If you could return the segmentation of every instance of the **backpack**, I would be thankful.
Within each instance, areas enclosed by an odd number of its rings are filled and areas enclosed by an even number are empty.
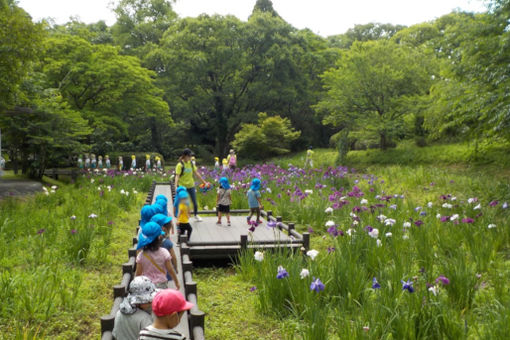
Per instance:
[[[236,155],[231,155],[229,161],[229,165],[234,165],[235,167],[236,163]]]

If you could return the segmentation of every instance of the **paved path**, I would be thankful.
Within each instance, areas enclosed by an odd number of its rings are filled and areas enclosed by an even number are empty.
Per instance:
[[[17,196],[21,196],[31,194],[42,191],[42,184],[39,182],[30,180],[12,179],[6,180],[0,179],[0,197]]]

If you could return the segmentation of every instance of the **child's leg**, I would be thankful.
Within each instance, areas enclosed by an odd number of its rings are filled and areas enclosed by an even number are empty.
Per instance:
[[[187,237],[188,235],[188,240],[190,240],[192,231],[193,229],[189,223],[187,226],[187,232],[188,230]]]
[[[229,222],[230,224],[230,213],[227,213],[226,216],[228,224]]]
[[[257,223],[258,223],[262,222],[260,220],[261,213],[260,212],[260,208],[256,208],[257,219]]]
[[[218,212],[218,223],[222,224],[221,223],[222,214],[219,210]]]
[[[191,188],[188,188],[187,191],[192,201],[194,208],[194,215],[197,216],[198,208],[196,195],[196,191],[195,187]]]

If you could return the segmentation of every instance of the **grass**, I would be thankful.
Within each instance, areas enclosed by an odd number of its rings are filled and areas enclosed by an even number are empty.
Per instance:
[[[112,303],[112,286],[121,281],[121,264],[127,260],[127,253],[139,215],[139,209],[144,199],[142,192],[148,190],[152,178],[135,176],[110,178],[99,175],[93,177],[83,178],[73,185],[60,185],[54,192],[47,186],[47,194],[42,193],[20,199],[10,198],[0,202],[0,231],[3,236],[0,240],[0,291],[3,301],[0,311],[0,332],[5,339],[96,339],[99,333],[99,316],[108,313]],[[130,196],[120,194],[121,188],[130,191]],[[97,218],[90,218],[90,214],[96,214]]]

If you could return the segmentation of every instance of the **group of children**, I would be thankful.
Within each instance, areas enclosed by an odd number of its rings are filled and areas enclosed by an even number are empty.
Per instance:
[[[219,171],[224,170],[222,171],[229,170],[234,170],[237,166],[237,156],[234,150],[232,149],[231,149],[227,158],[223,158],[222,160],[222,164],[220,166],[219,157],[215,157],[215,166],[214,164],[215,170]]]
[[[85,158],[81,155],[79,155],[77,162],[79,168],[87,170],[92,169],[90,170],[100,169],[98,170],[106,169],[110,169],[112,165],[109,156],[107,155],[104,156],[104,164],[102,156],[98,156],[96,160],[96,154],[85,154]],[[145,166],[144,168],[146,172],[151,170],[155,170],[162,171],[163,169],[161,159],[158,155],[154,158],[155,164],[151,166],[151,156],[147,153],[146,158]],[[136,170],[137,168],[136,156],[132,154],[131,159],[130,170]],[[124,166],[123,157],[119,155],[117,169],[120,171],[124,170]]]
[[[113,334],[116,339],[184,339],[184,337],[172,329],[179,324],[182,314],[193,306],[187,302],[179,291],[180,285],[176,272],[177,265],[173,242],[169,236],[174,233],[173,216],[169,216],[168,209],[168,199],[163,195],[158,195],[154,204],[144,206],[141,210],[140,230],[138,236],[135,279],[131,282],[128,295],[121,304],[115,319]],[[178,203],[176,212],[177,224],[180,233],[184,229],[188,230],[188,237],[191,232],[191,226],[186,218],[189,214],[189,205],[186,191],[179,190],[176,200]],[[172,281],[176,289],[169,288]]]

